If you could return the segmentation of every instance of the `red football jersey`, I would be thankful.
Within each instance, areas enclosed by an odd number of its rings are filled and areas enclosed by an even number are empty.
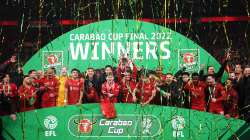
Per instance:
[[[40,85],[41,83],[40,87],[44,92],[42,96],[42,107],[51,107],[56,106],[56,102],[58,91],[59,82],[57,78],[56,80],[56,77],[54,77],[50,79],[46,78],[44,78],[40,80]]]
[[[140,83],[140,87],[139,85],[140,89],[141,99],[141,103],[145,103],[149,101],[152,96],[156,96],[154,95],[153,95],[156,89],[155,88],[155,84],[151,82],[143,82],[145,83]]]
[[[223,102],[226,98],[224,87],[219,83],[215,83],[217,84],[213,87],[206,87],[208,88],[210,100],[209,101],[209,112],[221,114],[224,114],[223,103]],[[216,99],[216,102],[211,102],[211,99],[214,98]]]
[[[4,96],[12,97],[16,97],[17,95],[17,86],[13,83],[9,83],[11,84],[1,84],[0,86],[0,90],[1,92],[0,93],[4,93],[6,95]]]
[[[35,87],[31,86],[32,87],[28,87],[20,86],[19,88],[19,92],[20,108],[20,112],[28,111],[31,110],[35,109],[34,105],[36,101],[36,97],[37,98],[35,91],[36,93],[36,91]]]
[[[205,111],[205,103],[206,105],[205,98],[205,90],[206,84],[204,82],[198,81],[200,82],[196,85],[192,84],[186,84],[185,89],[188,89],[190,91],[191,95],[191,108],[197,110],[201,111]]]
[[[10,97],[9,98],[13,104],[9,105],[10,107],[11,108],[7,110],[3,109],[6,108],[2,106],[0,112],[0,116],[3,115],[8,115],[10,112],[15,111],[16,106],[15,104],[17,97],[16,99],[17,95],[17,86],[13,83],[9,83],[11,84],[0,84],[0,94],[4,94],[6,97]],[[7,108],[9,108],[8,106]]]
[[[224,104],[224,106],[225,114],[229,114],[231,116],[235,118],[238,118],[239,117],[238,108],[238,94],[232,87],[230,90],[229,88],[226,92],[226,100]]]
[[[79,102],[80,94],[81,91],[83,91],[83,81],[78,79],[76,80],[72,79],[68,79],[65,84],[65,88],[69,89],[68,90],[68,103],[69,105],[76,104]]]
[[[102,83],[102,94],[104,102],[109,102],[116,103],[117,101],[117,97],[119,93],[119,85],[116,83],[115,82],[111,85],[109,85],[106,81],[103,85]],[[113,97],[109,97],[108,94],[113,94]]]
[[[124,80],[121,84],[121,88],[120,89],[122,96],[122,102],[125,103],[131,103],[135,102],[133,100],[133,95],[131,94],[135,94],[136,97],[136,90],[135,92],[136,88],[136,83],[132,81],[128,81],[127,85],[125,81]]]
[[[89,87],[87,91],[86,90],[87,94],[86,92],[87,95],[87,99],[89,103],[96,103],[100,101],[97,91],[95,88],[96,87]]]
[[[123,68],[122,69],[121,64],[119,64],[116,71],[117,75],[118,81],[121,81],[123,77],[122,74],[126,72],[128,69],[127,67],[128,65]],[[131,74],[131,78],[134,80],[136,80],[137,74],[137,68],[135,64],[133,62],[133,68],[132,69],[133,73]]]

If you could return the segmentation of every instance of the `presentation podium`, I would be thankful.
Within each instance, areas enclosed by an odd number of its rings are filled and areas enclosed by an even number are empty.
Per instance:
[[[48,108],[35,110],[27,112],[19,113],[18,112],[16,121],[11,120],[9,116],[2,117],[3,125],[3,136],[8,140],[48,140],[73,140],[86,139],[91,140],[102,139],[113,140],[132,139],[150,139],[163,140],[161,139],[174,140],[178,139],[185,140],[196,140],[207,139],[211,140],[220,139],[224,140],[233,139],[248,140],[250,136],[250,125],[245,122],[245,121],[237,119],[227,119],[223,116],[214,114],[187,109],[172,107],[152,105],[141,106],[140,104],[127,104],[117,103],[115,106],[117,113],[117,117],[114,119],[105,119],[101,112],[99,104],[84,104],[77,106],[75,105],[69,106]]]

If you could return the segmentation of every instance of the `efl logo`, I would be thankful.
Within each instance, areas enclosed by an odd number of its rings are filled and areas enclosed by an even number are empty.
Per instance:
[[[173,137],[184,137],[184,134],[182,130],[185,128],[185,120],[183,116],[179,116],[177,115],[173,117],[171,122],[172,124],[172,128],[174,129],[173,132]]]
[[[58,124],[57,118],[55,116],[52,115],[48,116],[44,119],[44,124],[45,128],[49,129],[46,131],[45,130],[45,135],[46,137],[51,136],[56,136],[56,134],[54,130],[57,126]]]

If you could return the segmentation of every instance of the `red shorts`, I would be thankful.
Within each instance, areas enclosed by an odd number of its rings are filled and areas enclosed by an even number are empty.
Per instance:
[[[210,104],[209,107],[209,112],[212,113],[224,115],[224,110],[222,106],[221,106]]]
[[[57,100],[56,99],[58,98],[50,98],[46,100],[42,100],[42,108],[51,107],[52,107],[56,106],[56,102]]]
[[[193,106],[191,107],[193,110],[204,111],[205,111],[205,107],[201,106]]]

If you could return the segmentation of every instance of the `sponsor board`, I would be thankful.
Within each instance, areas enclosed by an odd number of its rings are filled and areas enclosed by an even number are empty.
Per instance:
[[[113,119],[106,119],[101,115],[99,104],[85,104],[78,106],[55,107],[40,109],[23,113],[17,113],[17,117],[16,121],[11,120],[8,116],[1,116],[3,127],[3,137],[7,140],[19,139],[32,140],[43,140],[47,139],[52,140],[70,140],[75,139],[79,140],[86,139],[104,139],[108,140],[139,139],[170,140],[183,139],[181,140],[215,139],[228,140],[237,135],[239,139],[248,140],[250,128],[246,122],[238,119],[226,119],[223,115],[219,115],[187,109],[172,107],[166,107],[154,105],[150,105],[142,107],[135,104],[116,104],[117,114],[117,118]]]
[[[104,118],[103,118],[101,114],[87,115],[82,115],[74,115],[69,119],[68,124],[68,129],[70,134],[75,137],[154,137],[161,134],[161,125],[160,121],[156,116],[152,115],[144,115],[128,114],[124,114],[118,115],[116,119],[109,120]]]

